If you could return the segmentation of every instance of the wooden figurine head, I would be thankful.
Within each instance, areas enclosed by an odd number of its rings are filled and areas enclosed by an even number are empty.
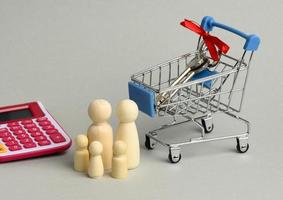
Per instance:
[[[113,151],[114,155],[118,155],[116,156],[126,154],[127,146],[125,142],[120,140],[119,140],[115,142],[113,146]]]
[[[111,104],[107,101],[103,99],[98,99],[93,101],[89,104],[88,111],[89,116],[93,122],[99,123],[107,121],[110,117],[112,112]]]
[[[77,136],[74,141],[77,149],[82,149],[87,148],[88,144],[88,139],[86,135],[81,134]]]
[[[91,142],[91,143],[89,147],[89,152],[92,156],[101,155],[102,151],[103,151],[103,147],[101,143],[98,141],[95,141]]]
[[[137,104],[133,101],[128,99],[126,99],[119,102],[117,108],[117,114],[120,122],[124,123],[133,122],[137,119],[138,115],[138,108]]]

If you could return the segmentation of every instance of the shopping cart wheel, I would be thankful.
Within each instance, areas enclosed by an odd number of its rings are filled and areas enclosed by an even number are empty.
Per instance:
[[[181,155],[180,150],[179,148],[175,149],[170,148],[169,151],[169,153],[168,158],[171,163],[178,163],[181,159]]]
[[[241,142],[239,138],[237,138],[237,143],[236,148],[239,153],[243,153],[247,152],[249,148],[249,144],[246,142],[241,144]]]
[[[181,159],[181,154],[178,155],[180,156],[175,157],[177,156],[171,156],[173,155],[169,153],[168,158],[171,163],[178,163]]]
[[[150,150],[154,149],[156,142],[153,142],[150,138],[150,137],[146,135],[145,138],[145,147],[149,150]]]
[[[211,119],[201,119],[201,122],[203,126],[205,133],[211,133],[212,132],[214,128],[214,124],[213,124]]]

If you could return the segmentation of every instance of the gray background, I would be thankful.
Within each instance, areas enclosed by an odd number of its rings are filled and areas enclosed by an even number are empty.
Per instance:
[[[152,65],[193,50],[198,37],[178,24],[185,16],[199,22],[203,16],[210,15],[219,21],[251,33],[256,33],[263,39],[259,50],[255,55],[250,74],[242,115],[252,122],[252,130],[249,153],[243,154],[235,153],[235,140],[189,146],[182,149],[183,160],[178,164],[174,165],[167,163],[167,150],[160,146],[150,152],[144,149],[144,133],[162,123],[163,119],[151,119],[142,113],[137,121],[141,146],[141,164],[136,170],[130,171],[128,179],[121,181],[113,179],[108,175],[98,180],[94,180],[74,171],[72,167],[73,147],[65,154],[2,164],[0,166],[0,187],[1,199],[159,199],[283,199],[282,187],[283,183],[282,128],[282,68],[282,14],[283,4],[281,0],[271,1],[246,0],[232,1],[188,1],[90,1],[42,1],[36,0],[30,1],[0,0],[0,27],[1,105],[15,104],[40,99],[72,137],[79,133],[84,133],[91,122],[87,115],[87,107],[90,101],[97,98],[109,99],[114,109],[119,100],[127,97],[127,83],[131,74]],[[237,126],[231,122],[224,123],[220,117],[220,124],[215,127],[221,129],[234,130]],[[242,44],[229,38],[224,39],[232,46]],[[111,122],[115,130],[117,123],[114,110]],[[180,127],[174,133],[184,133],[184,129]]]

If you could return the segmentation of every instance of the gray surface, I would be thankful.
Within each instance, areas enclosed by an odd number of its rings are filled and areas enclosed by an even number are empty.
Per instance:
[[[32,100],[41,100],[72,137],[79,133],[85,132],[90,122],[87,115],[88,102],[96,98],[107,98],[115,107],[119,100],[127,97],[127,82],[131,74],[149,65],[155,64],[195,49],[196,36],[177,24],[185,17],[189,17],[199,22],[204,15],[212,15],[218,20],[250,32],[259,34],[263,42],[255,55],[249,79],[246,97],[242,115],[252,122],[251,148],[247,154],[236,154],[235,149],[235,140],[189,146],[183,149],[183,158],[181,163],[173,165],[166,162],[167,150],[161,147],[151,152],[141,148],[141,163],[139,168],[130,172],[127,180],[119,181],[106,176],[98,180],[94,180],[72,170],[72,161],[73,149],[62,155],[9,163],[0,165],[0,187],[1,199],[167,199],[282,199],[283,170],[282,119],[282,47],[282,1],[278,0],[267,3],[255,0],[235,1],[136,1],[20,1],[0,0],[0,31],[1,101],[1,105],[15,104]],[[144,144],[144,133],[163,121],[161,120],[152,121],[142,113],[137,121],[141,144]],[[220,123],[219,127],[234,129],[233,123]],[[118,124],[114,115],[111,120],[114,127]],[[231,46],[239,44],[228,39]],[[180,128],[175,132],[180,132],[185,129]]]

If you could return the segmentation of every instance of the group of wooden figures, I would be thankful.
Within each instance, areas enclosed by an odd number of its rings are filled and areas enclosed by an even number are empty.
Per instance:
[[[128,177],[128,169],[134,169],[139,165],[140,159],[140,151],[138,134],[135,122],[138,116],[138,108],[135,102],[128,99],[123,100],[119,102],[116,110],[119,123],[115,136],[115,141],[113,146],[113,131],[111,126],[108,122],[112,112],[111,106],[109,102],[103,99],[98,99],[90,103],[88,110],[89,117],[93,122],[88,129],[87,136],[83,134],[77,136],[75,139],[76,150],[74,156],[74,169],[81,172],[87,172],[90,178],[96,178],[104,175],[104,171],[111,171],[111,177],[121,179]]]

